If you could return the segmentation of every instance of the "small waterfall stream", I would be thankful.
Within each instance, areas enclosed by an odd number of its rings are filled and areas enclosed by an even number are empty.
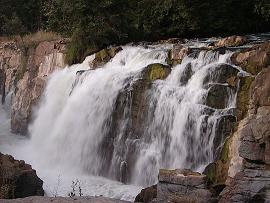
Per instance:
[[[167,47],[162,45],[145,48],[140,46],[126,46],[109,62],[100,68],[89,70],[89,63],[95,58],[91,55],[82,63],[55,72],[51,75],[41,102],[35,112],[35,118],[29,129],[31,137],[28,146],[23,148],[27,152],[31,151],[31,158],[25,158],[38,168],[49,168],[50,172],[43,177],[49,176],[53,170],[64,174],[81,174],[95,176],[100,176],[134,185],[140,185],[139,189],[129,186],[138,193],[141,186],[146,186],[156,183],[159,169],[189,168],[202,172],[205,166],[215,159],[226,137],[226,132],[222,132],[222,127],[229,117],[233,117],[233,109],[235,109],[237,88],[230,88],[224,78],[224,71],[231,70],[237,74],[238,70],[229,64],[231,53],[221,54],[214,51],[201,51],[197,54],[185,57],[182,63],[172,68],[171,72],[165,80],[155,80],[143,91],[139,88],[144,70],[150,64],[159,63],[165,65],[168,51]],[[216,108],[210,105],[208,100],[210,92],[220,87],[224,94],[221,98],[225,108]],[[125,199],[133,199],[132,195],[120,196],[120,198]],[[118,196],[106,193],[105,196],[118,197]],[[135,117],[139,113],[142,117]]]

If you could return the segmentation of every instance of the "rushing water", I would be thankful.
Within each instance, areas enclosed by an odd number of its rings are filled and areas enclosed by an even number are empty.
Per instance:
[[[88,57],[83,63],[54,72],[51,76],[42,99],[35,112],[34,122],[29,126],[30,139],[23,139],[13,135],[1,134],[1,151],[7,153],[31,163],[45,183],[45,189],[48,195],[67,195],[70,190],[72,180],[80,179],[84,195],[102,195],[110,197],[132,200],[142,187],[156,183],[159,168],[189,168],[200,171],[209,163],[215,159],[215,154],[225,138],[220,138],[218,145],[214,144],[217,129],[220,119],[235,106],[236,91],[228,90],[229,97],[225,110],[211,108],[206,106],[206,97],[210,88],[216,81],[222,73],[216,70],[221,64],[229,63],[230,52],[222,55],[217,52],[209,51],[201,51],[196,55],[185,58],[181,64],[174,67],[166,80],[156,80],[144,94],[146,106],[142,123],[139,130],[131,131],[133,106],[134,86],[142,77],[142,73],[147,65],[155,63],[166,64],[167,47],[158,46],[149,48],[125,46],[112,60],[101,68],[93,70],[87,70],[94,56]],[[2,132],[7,132],[9,128],[7,113],[1,105],[0,120],[6,122],[0,126]],[[125,96],[121,106],[123,113],[117,117],[117,124],[114,124],[114,116],[121,94]],[[119,180],[129,183],[126,185],[115,180]]]

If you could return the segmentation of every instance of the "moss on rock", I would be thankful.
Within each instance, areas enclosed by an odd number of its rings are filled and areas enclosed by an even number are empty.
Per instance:
[[[171,71],[170,67],[162,64],[157,63],[155,64],[151,64],[148,66],[146,68],[145,72],[143,74],[146,76],[143,76],[147,78],[144,78],[150,81],[154,81],[159,79],[162,80],[166,79],[168,75],[169,75]]]
[[[221,152],[220,159],[214,162],[209,164],[205,169],[203,173],[204,174],[205,174],[208,180],[208,183],[212,189],[216,191],[217,193],[221,192],[220,189],[223,189],[224,186],[228,176],[228,172],[230,161],[230,146],[232,139],[230,138],[226,140],[224,144]]]
[[[109,48],[103,49],[95,54],[95,59],[94,59],[92,64],[94,69],[95,68],[96,68],[105,64],[111,60],[118,52],[122,50],[122,48],[120,47],[111,47],[113,48]]]
[[[230,161],[230,145],[232,140],[230,138],[226,140],[224,144],[221,152],[220,159],[223,163],[228,163],[226,162]]]
[[[251,85],[255,78],[251,76],[249,77],[245,77],[240,79],[240,84],[237,99],[237,116],[238,120],[239,120],[243,119],[247,112],[248,111],[249,103],[250,89]]]
[[[16,71],[14,83],[17,84],[18,81],[22,79],[23,79],[24,76],[27,70],[29,55],[29,51],[28,49],[24,49],[21,55],[21,64],[17,71]]]

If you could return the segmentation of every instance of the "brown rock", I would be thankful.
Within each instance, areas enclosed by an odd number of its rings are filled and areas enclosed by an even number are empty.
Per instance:
[[[3,102],[6,96],[13,88],[14,92],[14,97],[12,105],[12,110],[11,127],[13,132],[23,134],[27,134],[27,126],[31,118],[31,110],[33,105],[35,105],[42,93],[46,83],[46,77],[56,69],[65,67],[64,61],[65,47],[68,40],[64,39],[59,41],[42,42],[32,47],[25,47],[14,41],[0,43],[0,87]]]
[[[20,69],[21,65],[21,61],[22,51],[18,48],[16,43],[12,41],[13,42],[4,42],[0,43],[0,69],[2,73],[3,74],[1,75],[5,77],[4,81],[2,76],[2,88],[4,86],[5,86],[4,90],[3,88],[4,94],[1,95],[5,95],[9,93],[14,85],[16,72]]]
[[[245,125],[241,128],[238,152],[240,157],[244,160],[240,169],[227,183],[227,185],[220,195],[221,198],[219,202],[223,203],[232,202],[270,202],[270,173],[269,169],[270,165],[270,129],[269,125],[270,121],[270,107],[269,102],[270,90],[269,75],[270,71],[266,68],[269,64],[268,54],[270,50],[270,43],[268,42],[250,49],[246,55],[242,54],[236,57],[235,61],[238,61],[243,68],[251,68],[248,70],[253,70],[256,75],[255,80],[251,78],[249,82],[245,82],[246,85],[240,86],[238,101],[241,97],[240,103],[243,102],[246,106],[245,108],[247,112],[245,120]],[[240,88],[244,86],[244,91]]]
[[[43,196],[44,192],[42,188],[43,182],[36,174],[35,170],[32,169],[30,165],[26,164],[22,161],[16,161],[13,157],[8,155],[4,155],[0,153],[0,199],[9,199],[26,197],[31,196]]]
[[[159,175],[159,181],[157,187],[157,197],[155,202],[174,202],[178,203],[185,202],[205,203],[208,202],[216,202],[216,200],[211,192],[207,188],[207,180],[206,176],[199,173],[188,170],[167,170],[161,169]]]
[[[229,36],[231,37],[224,38],[215,43],[215,46],[218,47],[229,47],[240,46],[246,43],[247,42],[247,38],[243,36],[237,36],[233,35],[235,36]]]
[[[251,88],[252,88],[251,95],[251,105],[255,108],[261,106],[270,106],[270,69],[264,69],[258,74]]]
[[[238,83],[239,79],[237,76],[233,76],[229,78],[225,81],[227,82],[229,86],[234,87],[236,87]]]
[[[163,182],[172,183],[180,185],[186,185],[196,187],[196,186],[200,186],[205,183],[206,177],[203,175],[202,175],[199,173],[184,169],[169,170],[161,169],[159,173],[159,182]]]
[[[256,75],[263,69],[261,68],[265,68],[270,65],[270,42],[265,42],[265,43],[255,46],[247,50],[244,50],[240,52],[237,52],[233,54],[231,59],[233,63],[239,66],[244,70],[254,75]]]
[[[135,202],[149,203],[154,199],[157,197],[157,185],[153,185],[153,186],[143,189],[142,190],[136,197],[135,200]]]
[[[46,85],[47,78],[54,70],[62,68],[65,66],[64,59],[65,53],[64,55],[65,44],[61,41],[52,41],[50,42],[42,42],[38,44],[36,48],[29,48],[27,52],[23,51],[21,52],[21,56],[18,61],[19,66],[14,66],[15,70],[17,67],[16,73],[13,77],[14,82],[12,86],[16,86],[14,96],[12,107],[11,116],[11,126],[12,132],[24,135],[27,134],[27,126],[31,119],[32,107],[37,104],[42,93]],[[9,66],[12,66],[12,63],[9,63]]]
[[[167,59],[168,64],[172,65],[176,65],[181,63],[184,57],[185,57],[189,54],[191,53],[191,49],[188,47],[184,47],[183,45],[179,44],[174,44],[172,50],[169,51],[168,61]]]

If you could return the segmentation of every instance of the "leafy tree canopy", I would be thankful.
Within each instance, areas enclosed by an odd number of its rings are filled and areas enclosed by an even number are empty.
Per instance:
[[[270,31],[270,0],[166,0],[0,0],[0,35],[4,35],[23,34],[39,30],[52,31],[59,33],[64,36],[72,37],[72,41],[68,53],[69,58],[68,62],[73,63],[81,61],[85,55],[111,44],[119,44],[134,41],[146,40],[151,41],[172,37],[200,37],[218,35],[240,34],[257,32]]]

